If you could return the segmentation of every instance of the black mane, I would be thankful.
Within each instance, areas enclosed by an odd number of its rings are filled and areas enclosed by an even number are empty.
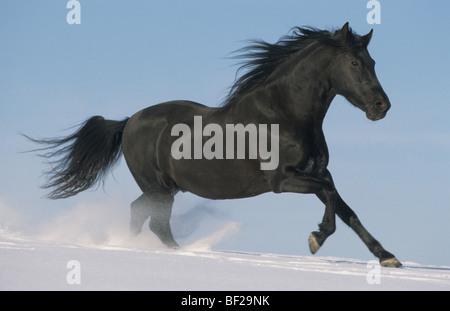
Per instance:
[[[309,27],[304,28],[300,27],[296,27],[291,30],[292,33],[282,37],[276,44],[271,44],[261,40],[251,40],[252,44],[237,51],[234,53],[242,53],[232,58],[239,59],[244,59],[241,66],[237,71],[237,75],[243,70],[249,70],[237,79],[230,89],[229,93],[222,105],[224,106],[231,104],[256,87],[265,81],[275,69],[286,59],[293,54],[303,49],[313,42],[319,42],[323,44],[341,49],[352,49],[361,46],[361,37],[355,34],[350,30],[345,40],[335,35],[339,31],[331,32]]]

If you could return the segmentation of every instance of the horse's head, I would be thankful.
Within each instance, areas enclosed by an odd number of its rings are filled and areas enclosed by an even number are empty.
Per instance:
[[[375,121],[384,118],[391,105],[389,99],[377,78],[375,71],[375,62],[369,54],[367,47],[371,39],[373,31],[364,36],[360,36],[353,34],[347,22],[341,30],[336,31],[334,35],[336,39],[342,40],[344,44],[337,54],[336,59],[331,68],[331,80],[332,86],[336,93],[345,97],[350,103],[364,111],[369,119]]]

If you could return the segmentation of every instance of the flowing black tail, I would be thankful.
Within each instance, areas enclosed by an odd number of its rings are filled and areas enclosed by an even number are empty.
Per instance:
[[[118,121],[105,120],[102,116],[94,116],[79,126],[81,127],[72,135],[64,138],[38,140],[25,136],[35,143],[43,144],[48,146],[37,151],[48,151],[40,156],[49,159],[49,163],[52,168],[46,172],[48,179],[48,183],[42,187],[45,188],[54,189],[49,193],[48,197],[52,199],[60,199],[70,197],[90,188],[101,181],[105,176],[109,169],[113,167],[120,157],[122,152],[121,147],[123,131],[128,120]]]

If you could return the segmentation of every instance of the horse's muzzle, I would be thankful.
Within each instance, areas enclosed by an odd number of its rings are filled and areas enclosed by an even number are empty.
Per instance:
[[[391,107],[389,100],[385,100],[381,101],[376,102],[367,109],[366,114],[367,118],[373,121],[375,121],[380,120],[384,118]]]

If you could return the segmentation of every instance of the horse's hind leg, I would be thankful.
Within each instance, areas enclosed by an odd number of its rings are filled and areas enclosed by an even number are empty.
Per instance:
[[[133,234],[138,234],[142,231],[142,227],[146,220],[150,217],[149,227],[152,232],[169,248],[178,248],[178,245],[174,239],[170,226],[170,219],[174,200],[174,196],[168,193],[155,193],[149,194],[147,193],[142,195],[131,204],[131,212],[130,229]]]
[[[169,248],[177,248],[179,247],[177,243],[174,239],[170,226],[170,221],[174,199],[173,194],[167,193],[158,193],[156,194],[147,195],[150,200],[151,210],[151,214],[149,226],[151,231],[158,236],[161,241]]]
[[[150,201],[147,196],[144,194],[137,199],[131,203],[130,211],[131,215],[130,222],[130,229],[132,234],[137,235],[142,231],[142,227],[145,222],[151,215],[151,210]]]

